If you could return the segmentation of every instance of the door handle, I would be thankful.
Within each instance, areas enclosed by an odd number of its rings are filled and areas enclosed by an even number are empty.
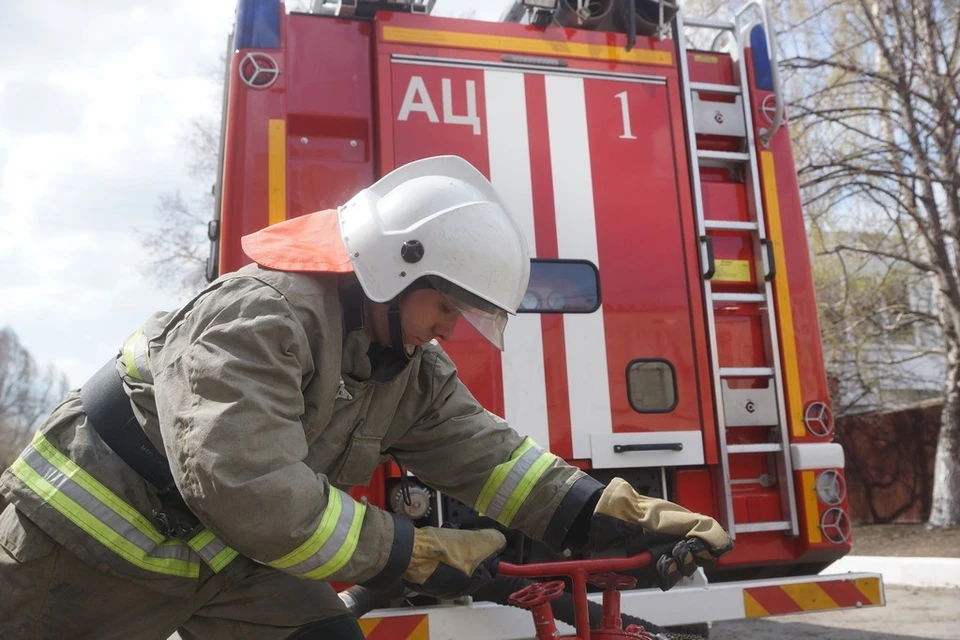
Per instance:
[[[684,448],[682,443],[678,442],[674,443],[640,444],[614,445],[613,449],[615,453],[621,453],[637,451],[680,451]]]

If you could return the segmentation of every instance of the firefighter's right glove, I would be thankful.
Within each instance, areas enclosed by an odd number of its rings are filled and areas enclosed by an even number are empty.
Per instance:
[[[501,553],[506,545],[506,539],[500,532],[492,529],[480,530],[461,530],[424,527],[415,530],[412,556],[407,569],[402,576],[405,586],[422,594],[443,598],[451,598],[467,595],[495,578]]]
[[[716,520],[710,517],[692,512],[672,502],[640,495],[626,481],[615,477],[602,493],[593,513],[587,541],[587,550],[597,552],[612,548],[623,548],[631,555],[647,550],[653,555],[657,584],[664,592],[676,585],[683,576],[691,576],[699,566],[708,565],[714,560],[732,549],[732,539]]]

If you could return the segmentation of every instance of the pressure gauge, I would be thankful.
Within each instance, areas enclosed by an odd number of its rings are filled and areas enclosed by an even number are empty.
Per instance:
[[[431,493],[427,488],[414,484],[410,484],[409,489],[410,505],[406,504],[403,495],[403,491],[402,487],[397,487],[391,498],[391,505],[395,513],[402,515],[411,520],[418,520],[427,516],[430,512],[430,507]]]

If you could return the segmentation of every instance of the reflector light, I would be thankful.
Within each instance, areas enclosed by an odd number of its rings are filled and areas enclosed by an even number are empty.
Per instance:
[[[804,415],[804,421],[807,431],[813,435],[823,437],[830,435],[834,427],[832,413],[826,403],[817,401],[809,404],[806,409]]]
[[[828,470],[818,475],[816,482],[816,492],[819,499],[825,504],[831,506],[839,505],[844,500],[846,491],[844,479],[836,470]]]
[[[823,534],[831,543],[838,544],[843,544],[850,538],[850,522],[849,517],[843,510],[838,507],[833,507],[825,512],[821,518],[820,527]]]

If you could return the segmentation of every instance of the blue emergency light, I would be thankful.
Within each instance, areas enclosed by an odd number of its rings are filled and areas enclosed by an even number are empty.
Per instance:
[[[280,0],[238,0],[234,36],[234,50],[253,48],[260,49],[280,49],[280,22],[282,7]]]
[[[758,24],[751,30],[750,38],[753,51],[753,57],[752,59],[755,83],[757,88],[762,90],[773,91],[773,83],[769,52],[767,46],[767,42],[762,25]]]

